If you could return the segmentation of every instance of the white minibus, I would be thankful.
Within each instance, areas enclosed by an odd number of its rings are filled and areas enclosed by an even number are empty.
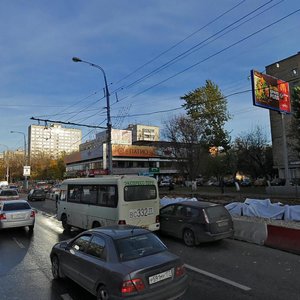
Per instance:
[[[60,194],[57,203],[57,219],[61,221],[64,229],[68,230],[73,226],[79,228],[85,229],[116,224],[125,224],[134,225],[146,228],[152,231],[159,230],[159,211],[160,201],[158,193],[157,181],[153,178],[144,176],[114,175],[105,175],[101,177],[89,178],[77,178],[64,180],[60,187]]]

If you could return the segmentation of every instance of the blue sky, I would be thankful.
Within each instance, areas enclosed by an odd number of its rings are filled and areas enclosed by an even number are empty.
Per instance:
[[[160,126],[171,117],[184,111],[179,109],[183,103],[181,96],[205,84],[205,80],[210,79],[219,86],[225,96],[252,88],[248,77],[252,68],[263,72],[265,66],[300,52],[299,41],[300,11],[248,38],[252,34],[275,22],[300,8],[299,0],[270,1],[256,0],[220,0],[210,1],[188,0],[183,1],[175,0],[79,0],[27,1],[16,0],[12,1],[1,1],[0,18],[0,123],[0,143],[14,149],[23,147],[23,135],[9,133],[11,130],[25,132],[30,124],[38,124],[31,117],[93,125],[106,126],[106,104],[103,93],[104,81],[101,71],[84,64],[71,62],[73,56],[100,65],[105,71],[109,83],[112,123],[114,128],[125,128],[128,124],[135,123]],[[233,138],[244,132],[248,132],[258,125],[270,136],[269,115],[266,109],[253,107],[251,91],[228,97],[228,109],[233,119],[225,125]],[[201,48],[171,65],[141,81],[145,76],[198,44]],[[80,127],[83,131],[83,141],[94,138],[95,130]],[[238,22],[242,18],[255,10],[257,11]],[[221,17],[223,13],[236,6],[229,12]],[[0,144],[0,151],[6,150]]]

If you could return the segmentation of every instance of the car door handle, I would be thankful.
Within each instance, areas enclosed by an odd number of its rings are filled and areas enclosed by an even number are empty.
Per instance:
[[[179,219],[178,222],[183,222],[183,220],[181,219]]]

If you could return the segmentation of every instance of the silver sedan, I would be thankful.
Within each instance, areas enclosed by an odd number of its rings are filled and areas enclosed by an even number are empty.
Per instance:
[[[35,211],[26,200],[5,200],[0,202],[0,229],[8,228],[23,227],[29,226],[29,231],[33,232],[35,221]]]

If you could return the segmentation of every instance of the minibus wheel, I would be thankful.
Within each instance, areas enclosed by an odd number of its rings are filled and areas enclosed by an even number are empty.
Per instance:
[[[67,217],[64,213],[61,218],[63,228],[67,231],[68,231],[72,228],[71,227],[67,222]]]
[[[93,228],[101,227],[100,223],[96,221],[94,221],[92,225],[92,229]]]

